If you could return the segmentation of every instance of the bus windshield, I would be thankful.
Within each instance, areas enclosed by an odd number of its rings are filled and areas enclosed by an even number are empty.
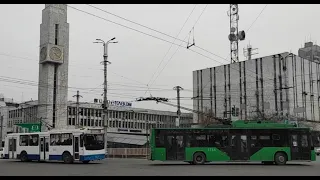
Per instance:
[[[84,137],[84,145],[87,151],[88,150],[100,150],[104,149],[104,138],[103,134],[85,134]]]

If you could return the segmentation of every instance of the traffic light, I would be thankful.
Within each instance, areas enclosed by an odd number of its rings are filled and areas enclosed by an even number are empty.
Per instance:
[[[239,116],[239,108],[236,108],[235,116]]]
[[[232,107],[231,112],[232,116],[236,116],[236,111],[235,107]]]

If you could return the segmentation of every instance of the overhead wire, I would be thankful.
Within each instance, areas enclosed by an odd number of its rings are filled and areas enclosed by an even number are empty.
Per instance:
[[[166,63],[165,65],[161,70],[153,81],[152,84],[152,86],[160,75],[171,60],[173,57],[177,52],[180,46],[178,48],[177,46],[177,48],[175,52],[174,52],[170,58]],[[202,11],[200,15],[194,24],[193,27],[193,29],[198,22],[202,15],[206,9],[208,5],[208,3]],[[187,35],[184,40],[188,37]],[[181,45],[183,43],[179,44]]]
[[[152,79],[157,72],[157,71],[164,60],[166,56],[167,56],[171,49],[175,40],[171,43],[171,44],[169,48],[158,65],[156,69],[150,79],[148,83],[147,84],[149,87],[151,80],[152,82]],[[181,28],[180,29],[180,30],[176,36],[176,38],[178,38],[181,32],[190,18],[194,11],[197,5],[195,5],[192,10],[189,14],[187,18],[184,22]],[[146,95],[147,90],[145,93]]]

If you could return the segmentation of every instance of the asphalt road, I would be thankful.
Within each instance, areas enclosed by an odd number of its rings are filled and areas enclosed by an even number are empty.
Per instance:
[[[284,166],[268,165],[263,165],[259,163],[214,163],[206,165],[199,165],[197,166],[184,163],[153,162],[142,159],[111,159],[95,162],[91,162],[88,164],[77,163],[73,164],[65,164],[58,162],[26,162],[26,163],[18,161],[0,159],[0,176],[81,176],[106,176],[110,175],[117,176],[147,176],[199,176],[203,175],[216,176],[251,176],[255,175],[262,176],[285,176],[290,175],[295,176],[320,175],[320,157],[316,162],[298,163],[290,163]]]

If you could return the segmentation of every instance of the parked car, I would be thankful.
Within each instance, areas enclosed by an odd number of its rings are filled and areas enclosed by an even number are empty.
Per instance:
[[[315,150],[316,155],[319,156],[320,154],[320,147],[316,147]]]
[[[3,159],[4,157],[4,152],[3,148],[0,148],[0,159]]]

